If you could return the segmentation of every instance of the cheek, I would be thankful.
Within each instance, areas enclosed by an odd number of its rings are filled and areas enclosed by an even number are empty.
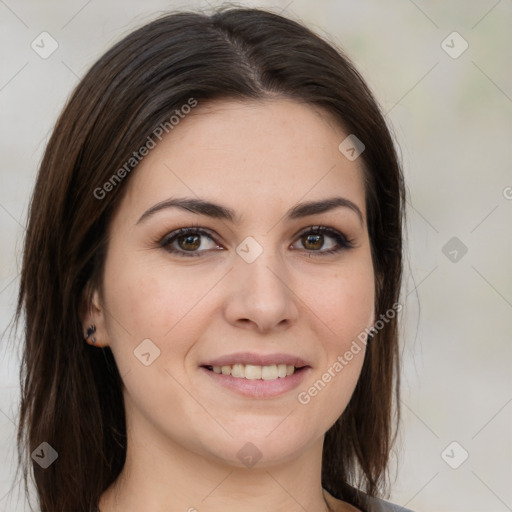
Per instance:
[[[317,338],[322,341],[325,358],[310,380],[300,391],[297,397],[299,403],[313,416],[318,415],[323,418],[323,426],[326,431],[336,421],[348,404],[358,380],[364,360],[366,346],[363,338],[366,329],[373,325],[375,292],[374,275],[370,257],[358,259],[354,259],[323,282],[321,286],[310,284],[309,289],[315,292],[307,294],[310,300],[309,305],[314,313]]]
[[[329,350],[344,350],[359,334],[372,325],[374,318],[375,288],[373,269],[370,261],[365,258],[360,260],[355,259],[348,265],[339,269],[335,273],[307,286],[310,291],[306,296],[312,310],[319,319],[317,324],[323,332],[322,338]]]
[[[105,291],[106,321],[109,343],[125,388],[125,399],[131,411],[137,411],[148,418],[162,414],[168,424],[178,432],[180,425],[167,416],[166,409],[170,409],[178,419],[192,413],[187,409],[192,405],[179,385],[186,377],[184,365],[185,357],[202,326],[194,314],[199,309],[197,305],[213,283],[212,279],[193,279],[194,287],[184,272],[174,272],[157,264],[148,264],[132,250],[132,254],[120,259],[121,251],[113,247],[105,264],[104,287]]]
[[[134,251],[125,251],[126,256],[121,258],[123,251],[113,246],[105,265],[105,277],[104,282],[106,310],[106,324],[109,342],[122,376],[133,369],[138,374],[142,368],[135,356],[142,341],[149,339],[156,346],[155,353],[159,353],[152,367],[171,368],[181,374],[184,370],[185,357],[195,341],[207,327],[210,317],[204,310],[210,292],[219,280],[219,274],[209,269],[199,270],[173,268],[161,261],[156,262],[145,253]]]
[[[148,255],[133,253],[121,259],[114,247],[105,265],[105,296],[111,318],[109,324],[115,334],[121,333],[124,338],[128,332],[134,337],[154,337],[162,340],[178,323],[184,319],[205,294],[214,281],[211,277],[190,279],[190,271],[180,271],[155,262]],[[122,261],[117,269],[115,261]],[[114,340],[119,336],[113,335]]]

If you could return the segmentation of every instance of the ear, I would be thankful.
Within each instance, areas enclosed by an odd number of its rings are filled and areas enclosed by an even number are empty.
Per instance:
[[[106,326],[104,309],[101,302],[100,293],[96,289],[91,291],[88,285],[84,291],[80,317],[82,325],[83,336],[86,343],[98,347],[104,347],[108,346],[108,336]]]

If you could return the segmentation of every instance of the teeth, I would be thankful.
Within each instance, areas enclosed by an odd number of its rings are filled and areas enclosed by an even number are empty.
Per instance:
[[[274,366],[267,366],[261,367],[261,378],[264,380],[273,380],[278,378],[278,369],[276,365],[272,365]]]
[[[261,374],[265,375],[265,372],[263,370],[271,367],[264,367],[253,365],[245,365],[245,371],[242,376],[246,378],[247,379],[253,380],[257,379],[266,378]],[[236,376],[240,376],[238,375],[234,375],[232,371],[232,375]]]
[[[281,364],[277,366],[278,373],[278,377],[281,378],[282,378],[286,377],[287,373],[287,365],[283,364]]]
[[[251,380],[256,380],[260,379],[265,380],[273,380],[291,375],[295,372],[295,367],[292,365],[281,364],[264,366],[252,365],[235,364],[230,366],[213,366],[212,368],[215,373],[226,375],[230,375],[237,378],[245,378]]]
[[[244,378],[245,376],[245,369],[244,365],[240,364],[233,364],[231,370],[231,376],[235,377]]]

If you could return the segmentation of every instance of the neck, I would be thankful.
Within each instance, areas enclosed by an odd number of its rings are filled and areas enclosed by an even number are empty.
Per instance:
[[[301,512],[305,510],[328,511],[321,484],[321,464],[323,437],[292,460],[272,465],[259,464],[251,468],[237,467],[204,455],[200,455],[168,439],[159,439],[158,434],[149,436],[130,432],[128,439],[127,457],[123,470],[116,482],[103,494],[99,504],[101,512],[133,512],[143,510],[158,512],[167,512],[171,510],[221,512],[258,512],[265,510],[276,512]]]

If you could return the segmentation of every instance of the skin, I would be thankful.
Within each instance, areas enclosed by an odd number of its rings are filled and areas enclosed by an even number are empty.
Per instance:
[[[112,220],[102,287],[94,292],[92,307],[83,320],[85,326],[96,324],[96,346],[111,346],[123,381],[128,435],[127,462],[118,480],[104,493],[99,504],[102,512],[151,510],[156,512],[172,510],[195,512],[329,510],[322,494],[321,460],[324,435],[345,409],[358,379],[364,357],[364,348],[306,405],[298,403],[297,394],[309,388],[348,350],[355,338],[374,323],[374,275],[366,220],[362,160],[349,161],[337,148],[347,134],[326,113],[291,100],[281,98],[256,102],[223,101],[200,105],[147,155],[130,178],[125,195]],[[282,352],[301,356],[312,367],[302,385],[282,396],[263,399],[243,397],[212,382],[199,366],[207,360],[239,351],[266,353]],[[241,218],[237,224],[175,208],[165,208],[138,222],[145,211],[163,200],[184,196],[204,199],[232,208]],[[210,231],[214,240],[202,235],[198,258],[172,254],[158,242],[176,229],[195,225]],[[286,211],[298,203],[335,197],[350,199],[362,211],[362,221],[352,209],[343,207],[293,220],[284,218]],[[321,253],[339,244],[328,233],[312,248],[302,231],[320,223],[344,234],[355,246],[330,255]],[[263,253],[250,265],[236,253],[237,246],[250,235],[263,247]],[[143,339],[151,339],[161,354],[147,367],[133,353]],[[243,465],[236,453],[249,441],[261,452],[261,459],[251,469]],[[171,245],[184,252],[191,246],[182,238]],[[357,510],[339,501],[339,510]]]

